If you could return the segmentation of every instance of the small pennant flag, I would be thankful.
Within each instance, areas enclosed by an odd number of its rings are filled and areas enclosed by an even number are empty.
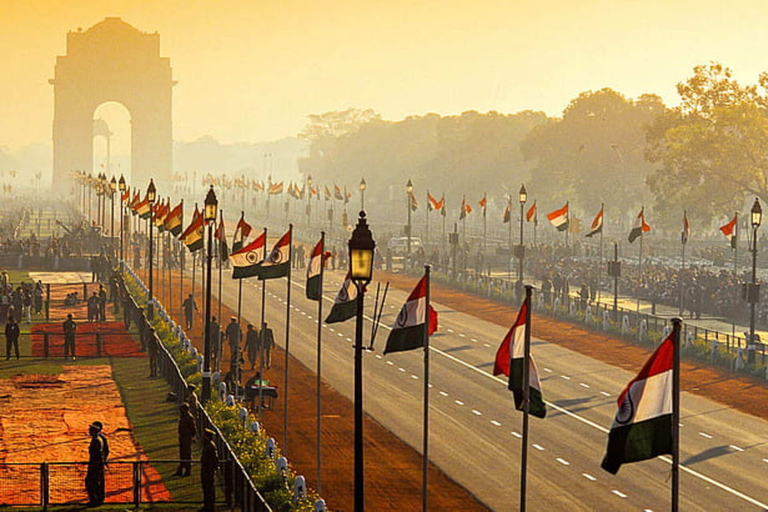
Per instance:
[[[459,219],[461,220],[465,219],[468,214],[472,212],[472,209],[470,205],[466,203],[465,197],[463,197],[461,205],[461,207]]]
[[[526,213],[526,218],[527,222],[534,222],[534,224],[538,224],[537,209],[537,204],[535,200],[533,204]],[[567,214],[567,209],[566,212]]]
[[[438,203],[439,208],[435,208],[440,210],[441,216],[446,217],[447,213],[446,208],[446,202],[444,194],[443,194],[439,202]]]
[[[336,297],[331,310],[328,316],[324,321],[328,324],[342,322],[354,317],[356,312],[357,287],[351,279],[351,274],[347,273],[341,288]]]
[[[603,228],[603,218],[604,208],[602,205],[600,210],[594,219],[591,225],[590,231],[584,236],[591,237],[597,234],[602,232]]]
[[[231,253],[230,258],[233,268],[232,279],[239,279],[256,276],[258,273],[258,266],[264,256],[264,251],[266,235],[263,231],[257,238],[247,245],[238,250]]]
[[[523,410],[524,406],[523,399],[523,376],[525,353],[524,341],[525,337],[527,310],[529,306],[527,298],[522,305],[515,322],[504,338],[496,353],[493,375],[503,374],[509,377],[508,389],[512,391],[517,410]],[[546,409],[536,366],[532,355],[529,355],[529,414],[543,419],[546,415]]]
[[[719,228],[720,230],[728,239],[732,248],[736,248],[737,240],[737,227],[738,215],[735,215],[731,221],[724,225]]]
[[[245,239],[251,234],[252,228],[244,219],[244,214],[241,214],[241,217],[238,222],[236,226],[235,231],[233,235],[233,239],[232,252],[237,252],[243,247]]]
[[[674,330],[648,359],[638,375],[627,385],[618,398],[618,408],[610,431],[605,456],[600,466],[609,473],[617,474],[622,464],[650,459],[662,454],[671,454],[673,447],[672,423],[673,413],[673,386]]]
[[[684,211],[683,222],[683,229],[681,233],[681,243],[686,244],[688,240],[690,232],[690,226],[689,221],[687,215],[687,211]]]
[[[218,242],[219,254],[219,260],[223,262],[227,261],[229,256],[229,251],[226,240],[225,225],[223,217],[221,217],[218,225],[215,231],[215,238]]]
[[[427,206],[429,211],[436,210],[440,210],[442,206],[441,202],[438,202],[427,190]]]
[[[569,205],[567,202],[564,207],[547,214],[547,217],[551,224],[559,231],[567,231],[569,226]]]
[[[503,214],[503,223],[509,223],[511,219],[511,198],[509,198]]]
[[[428,329],[427,335],[431,336],[437,329],[438,320],[436,311],[429,304],[429,321],[427,322],[425,313],[427,309],[426,293],[427,289],[427,275],[421,278],[401,309],[387,340],[384,354],[415,349],[424,346],[424,329]]]
[[[141,219],[148,219],[152,212],[152,208],[147,197],[146,197],[136,205],[135,209],[137,213]]]
[[[417,210],[419,206],[414,193],[412,192],[413,191],[409,192],[409,205],[412,211],[416,211]]]
[[[281,182],[269,185],[268,194],[273,195],[281,194],[283,191],[283,183],[281,180]]]
[[[290,269],[290,263],[292,236],[292,229],[289,229],[277,242],[263,262],[259,264],[258,273],[258,278],[263,280],[268,279],[273,279],[287,276]]]
[[[338,200],[343,200],[343,197],[341,189],[338,185],[334,184],[334,198]]]
[[[311,300],[319,301],[322,297],[322,271],[325,261],[330,254],[324,251],[324,239],[321,238],[312,250],[309,263],[307,267],[306,292],[306,297]]]
[[[628,238],[629,243],[633,243],[636,239],[643,235],[643,233],[650,231],[651,227],[645,222],[644,213],[644,208],[641,208],[641,210],[637,217],[636,221],[634,226],[630,232]]]
[[[484,217],[486,214],[487,198],[485,193],[483,197],[478,203],[482,210]]]

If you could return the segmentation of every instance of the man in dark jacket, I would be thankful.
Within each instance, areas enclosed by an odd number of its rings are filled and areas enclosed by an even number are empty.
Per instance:
[[[63,323],[64,337],[64,356],[67,360],[70,354],[72,359],[75,360],[75,335],[77,328],[77,324],[73,321],[73,316],[71,313],[67,315],[67,320]]]
[[[9,316],[8,321],[5,327],[6,345],[6,360],[10,360],[11,353],[12,346],[15,350],[16,359],[19,360],[20,357],[18,341],[20,333],[20,329],[13,316]]]
[[[255,330],[253,324],[249,323],[247,326],[246,340],[245,345],[245,351],[251,364],[251,370],[253,370],[258,360],[261,349],[261,345],[260,334],[258,330]]]
[[[180,416],[177,429],[179,441],[179,457],[181,461],[178,468],[173,476],[189,476],[191,469],[192,447],[193,440],[197,433],[195,419],[189,411],[189,406],[186,402],[181,404],[179,408]]]
[[[92,437],[89,445],[89,460],[85,480],[85,484],[89,499],[88,506],[99,506],[103,503],[105,495],[104,490],[104,443],[100,433],[100,427],[94,422],[89,427],[89,435]]]
[[[231,361],[231,367],[236,365],[238,362],[240,345],[241,335],[241,329],[236,317],[233,316],[225,331],[225,336],[229,342]]]
[[[216,490],[215,487],[215,476],[219,461],[216,446],[214,442],[215,432],[206,428],[203,434],[203,440],[201,460],[201,480],[204,506],[200,511],[215,511]]]

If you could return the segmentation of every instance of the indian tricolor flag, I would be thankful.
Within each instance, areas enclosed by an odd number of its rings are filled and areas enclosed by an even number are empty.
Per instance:
[[[172,209],[166,217],[164,223],[165,230],[170,232],[175,236],[179,236],[182,230],[183,204],[182,200],[177,206]]]
[[[270,252],[266,259],[258,265],[258,279],[273,279],[283,277],[288,275],[290,268],[292,233],[292,226],[277,242]]]
[[[736,214],[732,220],[719,228],[720,230],[728,239],[732,248],[736,248],[737,242],[737,228],[738,214]]]
[[[426,334],[430,336],[437,330],[438,324],[437,313],[427,302],[428,279],[425,274],[420,280],[407,299],[396,319],[395,324],[389,334],[383,354],[414,349],[424,347],[425,337],[425,329],[427,330]],[[429,318],[427,319],[426,311],[429,311]]]
[[[551,224],[559,231],[567,231],[569,226],[569,205],[567,202],[565,206],[546,215]]]
[[[662,454],[671,454],[673,449],[673,415],[674,341],[675,329],[671,333],[646,362],[639,374],[627,385],[618,398],[618,408],[609,435],[606,453],[601,465],[603,469],[615,475],[623,464],[649,459]]]
[[[244,219],[244,213],[241,213],[241,217],[237,223],[233,237],[232,251],[234,252],[238,251],[242,248],[244,244],[244,240],[250,235],[252,228]]]
[[[597,234],[602,232],[603,228],[603,220],[604,206],[601,205],[601,209],[600,210],[594,219],[591,225],[590,230],[585,236],[587,237],[591,237]]]
[[[348,272],[342,285],[335,299],[331,310],[328,316],[325,320],[326,324],[336,323],[345,321],[355,316],[356,312],[357,287],[351,279],[351,274]]]
[[[323,264],[326,258],[324,247],[324,234],[313,249],[310,258],[309,265],[307,266],[306,293],[306,297],[311,300],[319,301],[322,297],[322,280]]]
[[[524,410],[524,392],[523,387],[524,379],[526,318],[529,305],[529,299],[524,300],[515,322],[503,340],[497,351],[494,366],[493,375],[503,374],[509,377],[508,387],[513,393],[516,410]],[[543,419],[546,415],[546,410],[541,389],[541,385],[533,356],[529,354],[529,413]]]
[[[141,219],[148,219],[152,212],[151,206],[147,197],[146,197],[138,203],[137,203],[134,209]]]
[[[645,222],[644,213],[644,208],[641,208],[641,210],[637,217],[634,225],[628,236],[628,240],[631,244],[638,238],[642,236],[646,232],[650,231],[651,227]]]
[[[204,217],[203,216],[196,207],[192,221],[185,231],[184,231],[180,237],[191,253],[193,253],[203,248]]]
[[[247,245],[229,254],[229,258],[233,268],[232,279],[241,279],[258,275],[258,266],[264,257],[264,250],[266,238],[266,233],[262,232],[257,238]]]

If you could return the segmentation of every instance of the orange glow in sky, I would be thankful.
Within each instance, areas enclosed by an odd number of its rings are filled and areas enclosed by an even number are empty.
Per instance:
[[[717,61],[731,67],[741,82],[756,83],[758,72],[768,70],[768,2],[621,0],[545,0],[530,3],[513,0],[286,0],[274,1],[132,0],[0,1],[0,144],[13,150],[30,143],[50,144],[53,107],[52,79],[56,55],[65,55],[66,32],[81,27],[85,30],[108,16],[118,16],[141,31],[161,33],[161,56],[170,58],[177,85],[174,89],[174,139],[191,140],[207,134],[224,142],[258,142],[296,135],[306,123],[306,115],[351,107],[372,108],[388,120],[426,113],[453,114],[468,110],[514,112],[530,109],[557,115],[582,91],[611,87],[633,99],[643,93],[658,93],[668,105],[677,103],[675,84],[689,76],[694,65]]]

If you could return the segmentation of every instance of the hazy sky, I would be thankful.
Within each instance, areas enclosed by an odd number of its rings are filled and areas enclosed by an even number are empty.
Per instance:
[[[177,85],[174,90],[174,139],[192,140],[207,133],[224,142],[263,141],[294,135],[304,126],[308,114],[355,107],[375,109],[387,120],[423,113],[455,114],[467,110],[513,112],[532,108],[556,116],[578,93],[608,86],[632,98],[647,92],[660,94],[667,104],[676,104],[675,84],[689,76],[694,65],[716,60],[732,68],[740,81],[754,84],[760,71],[768,70],[768,1],[750,0],[741,2],[713,0],[540,0],[536,2],[511,0],[274,0],[122,0],[0,0],[0,144],[13,150],[30,143],[50,143],[54,90],[47,80],[53,77],[56,56],[65,54],[66,33],[81,26],[84,30],[108,16],[118,16],[142,31],[161,33],[161,56],[170,58]]]

